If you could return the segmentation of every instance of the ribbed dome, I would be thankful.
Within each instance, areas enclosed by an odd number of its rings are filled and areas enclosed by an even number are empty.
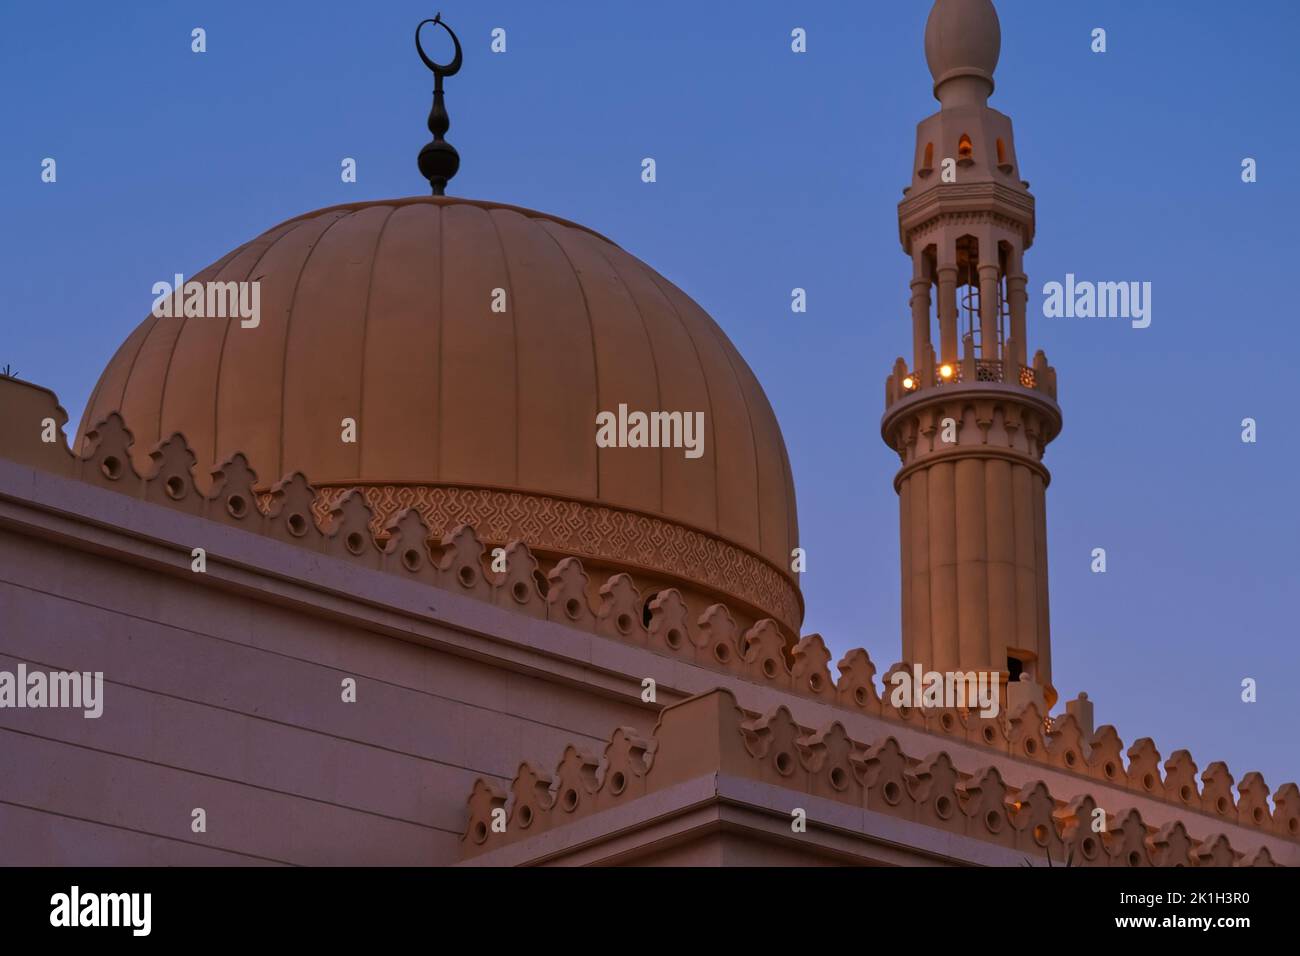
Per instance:
[[[797,541],[795,497],[786,450],[772,409],[751,370],[715,322],[685,294],[640,261],[589,229],[529,210],[452,198],[418,198],[335,206],[287,221],[230,253],[190,281],[260,281],[261,317],[257,328],[241,328],[238,319],[146,317],[109,362],[83,415],[81,435],[111,411],[120,411],[134,434],[142,464],[154,443],[180,431],[198,456],[200,470],[242,451],[267,487],[287,472],[302,471],[314,485],[386,488],[433,486],[503,493],[499,501],[556,500],[587,505],[591,523],[642,521],[654,559],[641,558],[616,528],[568,528],[572,540],[606,538],[591,553],[627,551],[629,564],[697,579],[711,561],[717,573],[737,574],[757,556],[768,579],[764,593],[708,582],[797,628],[800,613],[788,562]],[[689,460],[680,448],[596,448],[596,415],[624,404],[632,411],[704,412],[704,454]],[[699,554],[684,562],[670,553],[684,534]],[[502,532],[530,538],[527,521],[507,518]],[[341,420],[357,421],[356,443],[341,441]],[[496,289],[505,290],[505,313],[491,311]],[[731,544],[749,555],[713,560]]]

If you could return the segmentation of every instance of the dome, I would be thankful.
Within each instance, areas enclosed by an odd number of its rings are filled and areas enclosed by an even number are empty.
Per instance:
[[[993,90],[993,77],[1000,55],[1000,23],[992,0],[936,0],[926,24],[924,45],[927,62],[934,80],[936,96],[942,100],[940,87],[948,81],[964,77],[974,77],[986,84],[985,96]]]
[[[745,618],[772,617],[796,635],[803,606],[789,561],[798,536],[791,470],[779,425],[757,379],[722,330],[695,302],[649,267],[594,231],[532,210],[456,198],[422,197],[330,207],[281,223],[186,281],[219,282],[258,280],[259,324],[244,328],[238,318],[145,318],[104,370],[83,415],[78,438],[114,410],[132,430],[141,471],[154,444],[180,432],[199,459],[198,474],[242,451],[266,490],[287,473],[302,472],[318,491],[322,514],[349,489],[362,489],[380,530],[400,507],[418,507],[438,535],[451,523],[469,522],[491,546],[521,537],[540,555],[579,555],[598,587],[597,570],[628,570],[644,593],[671,584],[703,600],[724,600]],[[597,414],[631,411],[704,413],[702,455],[690,458],[682,447],[597,448]],[[355,420],[355,442],[343,441],[343,419]]]

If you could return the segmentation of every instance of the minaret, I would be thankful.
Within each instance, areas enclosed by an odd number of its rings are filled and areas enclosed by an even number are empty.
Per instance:
[[[900,239],[912,263],[911,295],[912,359],[898,359],[887,381],[882,437],[903,461],[894,481],[900,500],[903,659],[931,670],[997,670],[1016,681],[1022,673],[1042,687],[1048,707],[1056,700],[1051,680],[1045,509],[1045,489],[1051,477],[1042,463],[1044,448],[1061,430],[1055,374],[1040,350],[1027,362],[1025,250],[1032,244],[1035,226],[1034,200],[1020,176],[1010,118],[987,106],[1000,49],[1000,24],[991,0],[936,0],[925,29],[925,52],[941,109],[918,125],[912,180],[899,207]]]

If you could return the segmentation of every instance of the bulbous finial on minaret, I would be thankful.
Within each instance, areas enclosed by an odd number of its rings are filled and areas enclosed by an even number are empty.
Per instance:
[[[446,184],[457,173],[460,163],[458,151],[443,139],[451,123],[444,104],[443,79],[456,74],[460,69],[462,61],[462,50],[455,33],[441,20],[439,12],[434,18],[424,20],[416,27],[415,40],[419,56],[435,77],[434,99],[427,125],[435,139],[422,148],[418,157],[418,164],[421,174],[429,181],[433,195],[440,196],[444,195]],[[432,61],[426,54],[420,42],[420,29],[429,22],[442,27],[450,36],[454,45],[454,55],[451,63],[444,65]]]
[[[934,80],[934,94],[944,108],[972,105],[985,105],[994,88],[993,76],[1000,54],[1000,23],[992,0],[936,0],[928,19],[925,32],[925,55]]]

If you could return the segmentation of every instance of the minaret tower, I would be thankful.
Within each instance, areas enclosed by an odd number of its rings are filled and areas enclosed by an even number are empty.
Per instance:
[[[1015,682],[1024,675],[1041,687],[1048,707],[1057,697],[1051,683],[1045,508],[1045,489],[1051,477],[1041,461],[1046,446],[1061,430],[1055,373],[1040,350],[1027,361],[1025,250],[1032,244],[1035,226],[1034,200],[1020,176],[1010,118],[987,105],[1000,52],[1000,24],[991,0],[936,0],[925,29],[925,52],[941,109],[918,125],[912,180],[899,207],[900,242],[911,261],[912,360],[898,359],[887,381],[882,437],[901,457],[902,467],[893,480],[900,499],[903,658],[932,670],[998,670]]]

